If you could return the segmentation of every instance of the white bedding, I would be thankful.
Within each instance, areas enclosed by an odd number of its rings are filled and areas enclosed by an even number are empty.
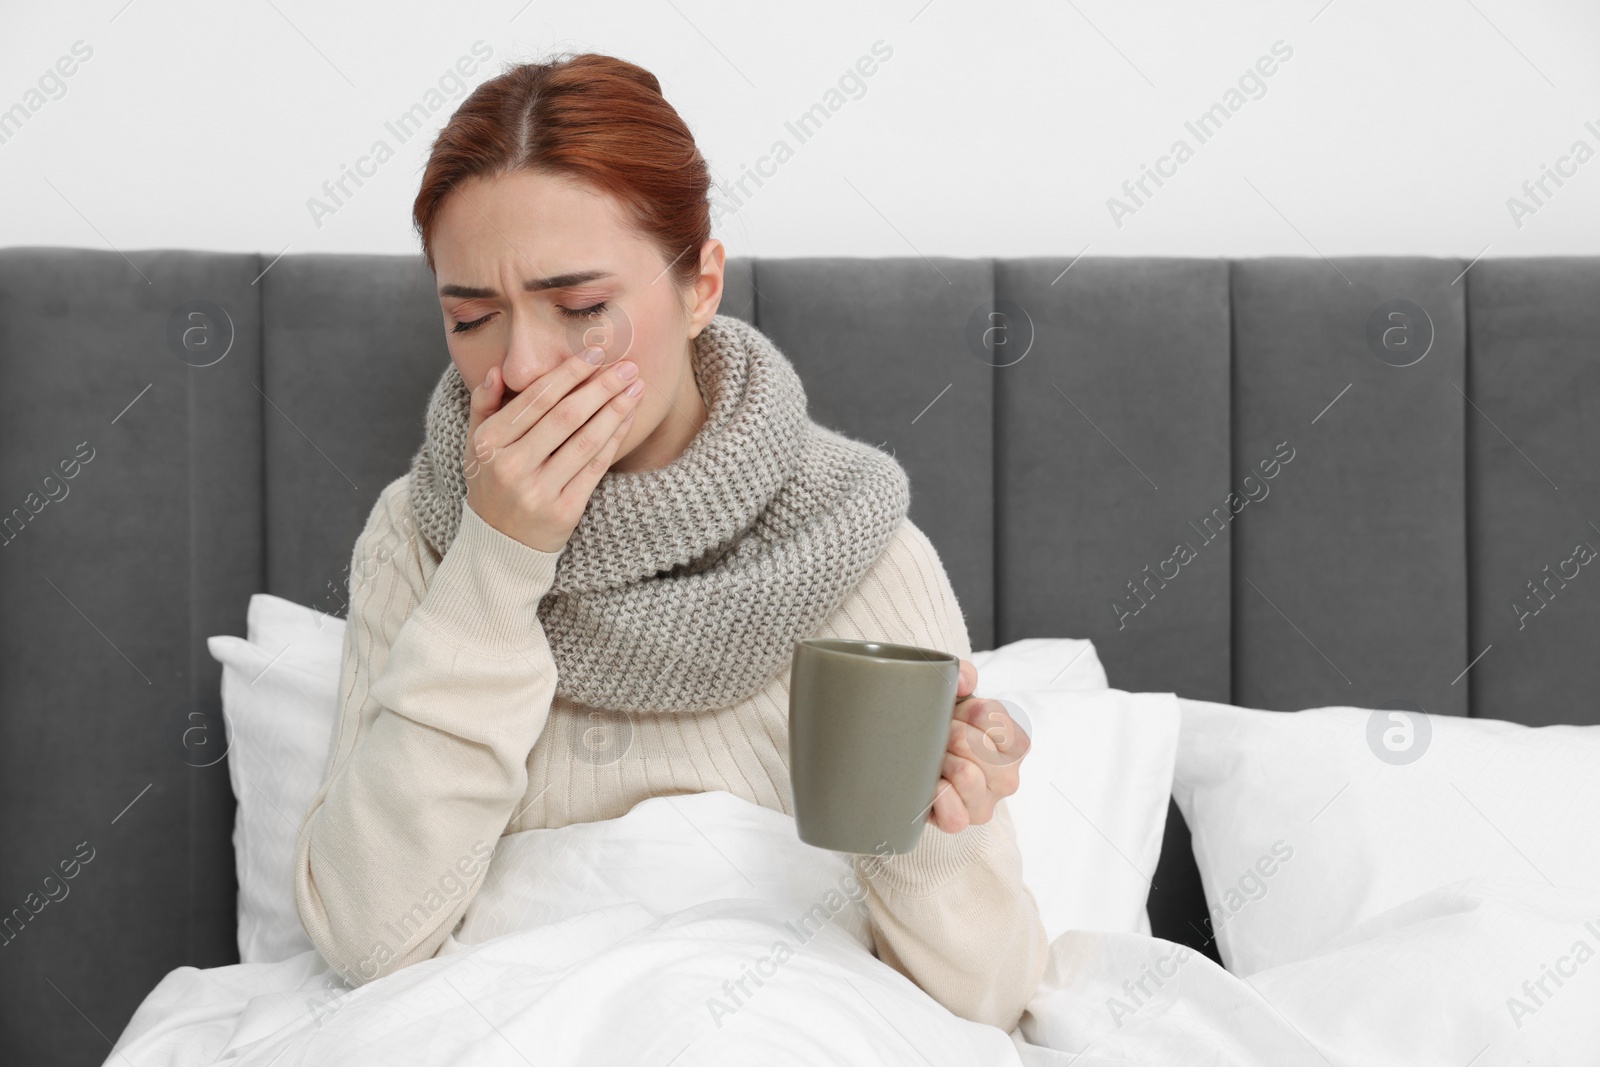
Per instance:
[[[864,907],[844,856],[800,843],[791,818],[721,791],[649,799],[619,819],[509,835],[499,842],[486,879],[459,927],[437,956],[350,991],[324,993],[329,969],[313,950],[278,963],[175,969],[144,1000],[108,1062],[141,1067],[212,1064],[468,1065],[665,1064],[1020,1064],[1015,1046],[1005,1031],[956,1017],[871,953]],[[734,984],[758,968],[770,975],[741,993]],[[819,903],[830,921],[800,922]]]
[[[1239,979],[1191,950],[1140,934],[1070,931],[1053,942],[1051,967],[1014,1033],[960,1019],[874,956],[844,857],[799,843],[790,818],[723,792],[652,798],[616,820],[511,835],[500,841],[486,881],[440,955],[349,992],[327,987],[332,973],[313,950],[280,962],[174,970],[147,996],[106,1062],[126,1065],[385,1065],[590,1064],[1023,1065],[1033,1067],[1177,1064],[1490,1067],[1501,1063],[1588,1064],[1600,1046],[1600,963],[1588,959],[1600,944],[1600,898],[1515,878],[1456,882],[1379,915],[1312,958]],[[1549,946],[1541,961],[1570,974],[1526,1014],[1507,1006],[1544,972],[1524,973],[1528,945]],[[830,919],[802,932],[799,919],[819,903]],[[763,983],[733,987],[760,964]]]
[[[1600,1063],[1600,963],[1591,959],[1600,943],[1600,897],[1591,891],[1554,888],[1540,881],[1506,878],[1463,880],[1426,893],[1355,928],[1311,958],[1239,978],[1197,953],[1139,935],[1066,933],[1052,944],[1052,961],[1019,1030],[1029,1040],[1082,1055],[1058,1059],[1078,1067],[1136,1064],[1214,1064],[1272,1067],[1492,1067],[1514,1064],[1562,1067]],[[1537,987],[1546,965],[1567,975]]]

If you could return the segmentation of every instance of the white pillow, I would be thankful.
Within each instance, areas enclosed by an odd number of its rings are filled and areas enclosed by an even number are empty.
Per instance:
[[[1182,722],[1173,793],[1188,824],[1221,956],[1228,969],[1242,976],[1310,958],[1358,924],[1460,878],[1499,876],[1558,886],[1600,890],[1600,726],[1529,727],[1502,721],[1341,706],[1277,713],[1180,698]]]
[[[1128,693],[1120,690],[990,689],[980,668],[977,695],[1003,700],[1020,724],[1031,719],[1031,747],[1021,766],[1018,790],[1007,800],[1023,861],[1023,879],[1036,901],[1050,942],[1071,929],[1149,934],[1148,892],[1160,855],[1169,803],[1181,717],[1176,697],[1170,693]]]
[[[226,634],[207,638],[209,653],[223,665],[222,700],[228,731],[228,765],[237,807],[233,838],[238,886],[238,942],[241,962],[280,962],[313,947],[300,925],[294,902],[292,875],[297,827],[321,783],[337,717],[337,694],[345,621],[268,594],[254,594],[248,605],[246,639]]]
[[[1110,686],[1106,674],[1091,640],[1063,638],[1024,638],[992,650],[975,651],[969,658],[979,670],[979,695],[986,695],[988,689],[1051,689],[1074,690],[1105,689]]]
[[[1035,897],[1050,941],[1070,929],[1149,934],[1148,891],[1161,852],[1181,716],[1174,694],[1133,694],[1111,689],[1093,643],[1089,639],[1025,638],[968,657],[978,669],[976,695],[1003,700],[1033,744],[1020,769],[1018,791],[1007,800],[1024,863],[1024,882]]]

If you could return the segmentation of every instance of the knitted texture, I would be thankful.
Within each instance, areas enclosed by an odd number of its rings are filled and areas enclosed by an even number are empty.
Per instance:
[[[745,701],[791,662],[794,642],[810,635],[829,618],[889,544],[909,509],[909,479],[896,458],[812,421],[799,374],[768,337],[740,319],[718,314],[690,344],[691,365],[707,407],[707,420],[681,455],[660,469],[603,474],[557,562],[554,581],[537,610],[557,668],[557,694],[591,707],[619,711],[682,711],[719,708]],[[467,492],[463,468],[471,395],[452,362],[438,381],[426,411],[426,439],[412,461],[409,486],[414,517],[425,538],[442,558],[456,536]]]

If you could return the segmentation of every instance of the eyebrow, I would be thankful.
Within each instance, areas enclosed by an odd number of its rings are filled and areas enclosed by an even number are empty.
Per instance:
[[[586,270],[523,281],[523,290],[532,292],[573,287],[594,280],[613,276],[613,272],[601,270]],[[467,298],[493,298],[499,295],[495,289],[448,284],[439,289],[439,296]]]

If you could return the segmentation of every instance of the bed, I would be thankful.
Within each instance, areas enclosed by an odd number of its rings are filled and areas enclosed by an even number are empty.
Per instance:
[[[1564,568],[1577,541],[1599,543],[1600,259],[1309,258],[731,259],[722,309],[766,331],[800,369],[817,419],[893,452],[913,479],[911,516],[940,550],[978,649],[1036,636],[1091,638],[1116,689],[1263,710],[1411,705],[1433,716],[1503,720],[1535,727],[1598,725],[1600,581]],[[421,436],[422,405],[446,358],[429,275],[415,257],[14,248],[0,250],[0,561],[0,747],[4,804],[0,907],[13,916],[0,957],[0,1047],[19,1063],[98,1063],[151,989],[171,970],[237,962],[234,803],[226,762],[194,759],[195,730],[220,736],[219,665],[205,649],[209,635],[244,633],[246,605],[260,591],[339,615],[350,547],[378,490],[403,472]],[[1152,934],[1217,961],[1213,921],[1185,820],[1173,802],[1147,902]],[[43,877],[76,860],[70,895],[30,912]]]

